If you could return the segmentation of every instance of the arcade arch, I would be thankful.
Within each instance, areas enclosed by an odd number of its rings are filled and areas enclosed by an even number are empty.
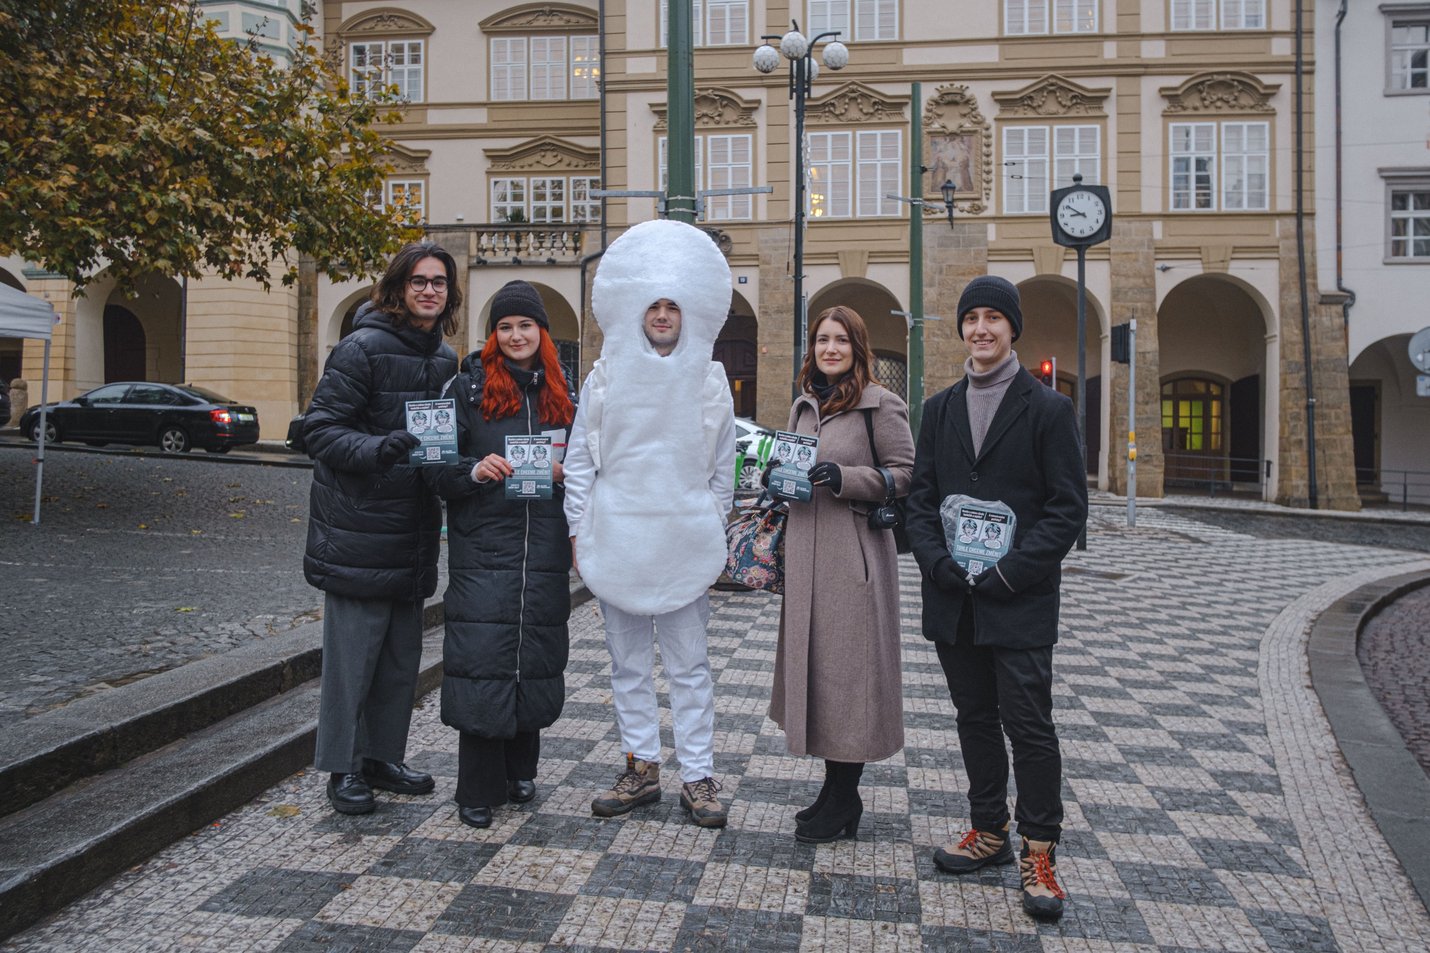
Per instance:
[[[539,293],[549,321],[549,333],[556,347],[559,359],[568,382],[573,390],[579,388],[581,381],[579,376],[580,322],[573,308],[561,292],[543,283],[529,282]],[[487,326],[491,311],[491,303],[497,292],[493,291],[482,304],[479,313],[468,310],[470,325],[466,330],[470,350],[479,350],[488,338]]]
[[[729,381],[736,415],[753,420],[757,413],[758,320],[752,306],[737,290],[732,296],[729,315],[714,345],[713,359],[723,363]]]
[[[1077,282],[1059,275],[1039,275],[1018,284],[1021,305],[1025,320],[1023,333],[1014,346],[1021,364],[1036,376],[1042,360],[1055,359],[1057,390],[1075,401],[1078,367],[1077,344]],[[1105,461],[1101,452],[1109,427],[1104,408],[1108,406],[1109,377],[1103,371],[1107,357],[1103,345],[1107,324],[1104,305],[1088,291],[1085,309],[1086,328],[1085,389],[1087,402],[1085,440],[1087,473],[1098,475],[1100,484],[1105,486]]]
[[[1430,504],[1430,445],[1424,438],[1430,431],[1430,400],[1417,396],[1416,379],[1418,372],[1408,358],[1409,334],[1395,334],[1371,343],[1352,361],[1349,370],[1351,420],[1356,483],[1364,489],[1382,493],[1395,502]]]
[[[908,381],[907,358],[908,353],[907,320],[898,313],[905,309],[897,297],[881,284],[864,278],[846,278],[832,283],[819,290],[810,300],[808,314],[812,328],[821,312],[839,304],[855,310],[864,320],[868,331],[874,366],[875,377],[883,386],[904,399],[908,400]]]
[[[6,384],[22,375],[24,342],[22,338],[0,337],[0,381]],[[0,284],[22,291],[26,290],[20,279],[4,268],[0,268]]]

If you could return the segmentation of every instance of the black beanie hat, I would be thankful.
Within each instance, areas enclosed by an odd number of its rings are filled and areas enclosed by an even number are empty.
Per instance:
[[[498,321],[505,317],[516,315],[531,318],[549,332],[550,328],[549,320],[539,293],[531,284],[522,280],[512,280],[503,286],[495,295],[491,304],[488,325],[488,336],[494,333]]]
[[[1014,342],[1020,337],[1023,329],[1023,318],[1018,290],[1009,280],[997,276],[985,275],[973,279],[965,288],[960,297],[957,310],[958,334],[963,338],[963,318],[971,310],[978,307],[988,307],[1001,312],[1012,324]]]

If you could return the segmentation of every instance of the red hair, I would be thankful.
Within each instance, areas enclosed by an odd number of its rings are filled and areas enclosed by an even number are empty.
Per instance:
[[[484,419],[488,421],[512,416],[520,412],[522,401],[521,392],[509,371],[494,331],[481,351],[481,360],[486,374],[481,411]],[[575,410],[569,396],[569,389],[554,343],[546,330],[538,325],[540,340],[537,358],[547,377],[537,400],[538,416],[541,422],[552,425],[567,426],[573,421]]]

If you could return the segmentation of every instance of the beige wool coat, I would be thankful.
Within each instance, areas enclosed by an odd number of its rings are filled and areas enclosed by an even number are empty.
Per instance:
[[[873,466],[863,408],[872,408],[875,439],[881,464],[893,473],[898,495],[908,494],[915,451],[905,402],[877,383],[864,390],[857,408],[820,420],[817,399],[805,393],[792,406],[788,430],[819,435],[817,461],[839,464],[843,482],[838,497],[826,487],[816,487],[811,502],[790,502],[784,545],[785,586],[769,716],[785,731],[790,752],[845,762],[867,762],[885,759],[903,747],[898,568],[893,532],[868,528],[866,513],[884,500],[885,483]]]

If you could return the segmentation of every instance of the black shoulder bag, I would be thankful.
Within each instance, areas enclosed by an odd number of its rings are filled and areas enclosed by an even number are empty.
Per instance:
[[[869,446],[876,470],[882,475],[887,493],[883,503],[868,514],[868,527],[877,530],[889,529],[893,531],[897,552],[901,554],[911,553],[911,548],[906,530],[904,498],[896,498],[895,480],[891,471],[882,467],[875,440],[872,420],[873,408],[864,408],[863,413]]]

